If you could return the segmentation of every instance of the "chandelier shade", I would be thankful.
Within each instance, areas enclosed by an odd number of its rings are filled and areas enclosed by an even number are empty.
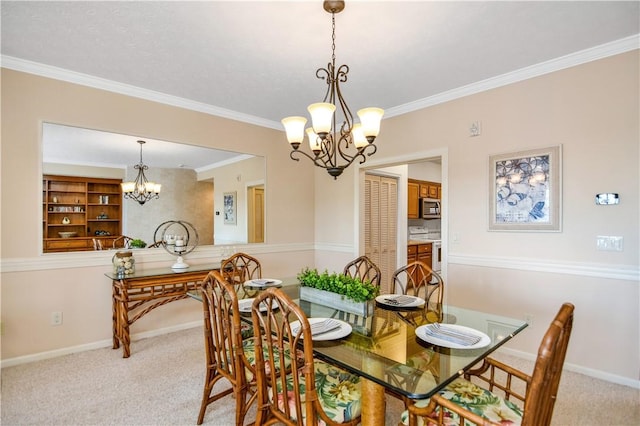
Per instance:
[[[361,123],[354,123],[353,116],[341,93],[340,83],[346,82],[349,68],[346,64],[335,68],[335,15],[344,9],[344,1],[324,1],[323,8],[332,15],[332,57],[326,68],[319,68],[316,72],[316,77],[325,81],[328,86],[323,102],[309,104],[308,111],[311,116],[311,128],[303,129],[307,122],[306,117],[294,116],[282,119],[288,141],[293,148],[290,154],[291,159],[299,161],[301,155],[310,159],[315,166],[323,168],[335,179],[358,158],[363,165],[367,157],[372,155],[378,150],[374,142],[380,131],[380,123],[384,112],[381,108],[371,107],[360,109],[357,113]],[[306,132],[312,155],[300,148]],[[340,116],[345,120],[338,126],[336,122],[337,104],[340,108]]]
[[[146,201],[156,198],[159,198],[159,194],[161,190],[161,185],[148,180],[144,172],[148,170],[148,166],[143,163],[142,154],[142,148],[146,141],[139,140],[136,142],[140,144],[140,162],[134,166],[134,169],[138,171],[135,181],[123,182],[121,185],[122,191],[125,199],[130,199],[136,201],[141,205],[144,205]]]

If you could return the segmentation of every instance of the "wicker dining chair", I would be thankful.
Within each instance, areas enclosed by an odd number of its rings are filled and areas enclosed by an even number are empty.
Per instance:
[[[361,400],[360,378],[334,366],[313,358],[313,343],[310,325],[302,309],[291,300],[281,289],[270,288],[258,295],[254,300],[252,307],[252,319],[254,331],[256,361],[257,391],[257,413],[256,424],[263,425],[279,424],[292,425],[316,425],[322,422],[328,425],[355,425],[360,422]]]
[[[114,239],[112,245],[113,248],[130,248],[130,244],[133,239],[133,238],[127,236],[121,235]]]
[[[256,292],[248,292],[244,286],[244,283],[249,280],[262,278],[262,273],[260,261],[256,258],[247,254],[240,252],[238,252],[221,262],[221,267],[220,269],[224,278],[235,287],[237,293],[252,296],[256,294]]]
[[[250,364],[254,354],[253,339],[243,339],[237,294],[233,285],[227,283],[218,271],[211,271],[202,283],[202,302],[204,317],[204,332],[206,363],[206,375],[202,400],[197,423],[199,425],[203,423],[206,409],[208,405],[232,393],[236,404],[236,425],[243,425],[246,414],[249,408],[256,399],[254,367]],[[213,389],[217,382],[223,379],[227,380],[232,385],[212,395]]]
[[[574,305],[570,303],[564,303],[547,330],[539,347],[537,359],[531,376],[491,358],[486,358],[480,366],[465,373],[464,377],[456,380],[428,400],[412,401],[401,418],[401,424],[419,425],[418,418],[430,425],[470,424],[499,426],[508,422],[525,426],[550,426],[564,361],[572,329]],[[518,405],[512,402],[512,398],[519,401]],[[475,384],[481,383],[484,388]]]
[[[403,317],[411,322],[415,325],[419,325],[426,322],[440,322],[443,316],[442,307],[444,296],[444,280],[438,273],[432,270],[430,266],[423,262],[419,261],[414,261],[394,271],[392,278],[392,284],[397,293],[399,290],[401,293],[416,296],[422,298],[426,302],[423,310],[418,312],[404,313]]]
[[[364,282],[366,280],[376,287],[380,287],[381,279],[381,272],[378,266],[366,256],[364,255],[349,262],[344,268],[343,274],[352,278],[357,278]]]
[[[368,281],[375,287],[380,288],[381,280],[381,272],[378,266],[366,256],[364,255],[349,262],[344,268],[343,273],[344,275],[352,278],[356,278],[362,281]],[[365,326],[367,318],[346,312],[337,310],[332,314],[331,318],[338,318],[354,324]]]

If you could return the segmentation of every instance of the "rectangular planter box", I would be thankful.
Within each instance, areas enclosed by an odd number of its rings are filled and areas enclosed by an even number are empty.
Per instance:
[[[335,293],[309,287],[301,286],[300,289],[300,299],[332,308],[342,311],[355,314],[360,316],[367,317],[373,314],[373,301],[363,302],[356,302],[349,299],[342,295]]]

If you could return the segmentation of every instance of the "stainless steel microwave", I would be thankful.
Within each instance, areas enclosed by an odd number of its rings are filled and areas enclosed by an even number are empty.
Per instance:
[[[441,218],[441,209],[440,200],[436,199],[426,198],[420,198],[420,217],[423,219],[437,219]]]

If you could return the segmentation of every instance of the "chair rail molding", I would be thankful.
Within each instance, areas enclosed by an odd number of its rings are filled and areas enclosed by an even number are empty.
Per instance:
[[[456,264],[461,265],[508,269],[576,275],[601,278],[634,281],[638,282],[640,279],[640,267],[633,265],[623,265],[599,264],[580,262],[559,261],[544,259],[486,256],[482,256],[462,254],[450,254],[448,256],[448,264]]]
[[[112,257],[116,250],[103,250],[99,251],[68,253],[54,253],[24,258],[8,258],[0,260],[0,266],[2,273],[76,268],[93,267],[102,267],[112,265]],[[297,243],[293,244],[263,244],[235,245],[236,249],[252,255],[257,255],[269,253],[285,253],[290,252],[313,251],[315,248],[313,243]],[[197,261],[194,263],[219,262],[224,256],[224,249],[228,246],[206,246],[198,247],[188,255],[188,260]],[[148,249],[135,249],[133,253],[136,259],[136,264],[159,262],[175,262],[175,258],[164,250]]]

